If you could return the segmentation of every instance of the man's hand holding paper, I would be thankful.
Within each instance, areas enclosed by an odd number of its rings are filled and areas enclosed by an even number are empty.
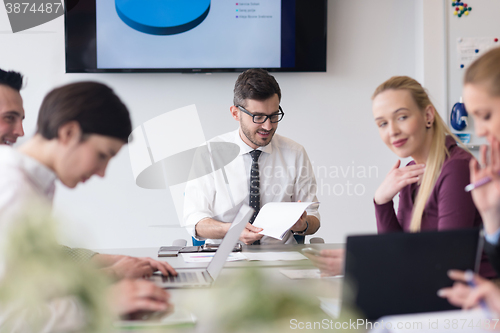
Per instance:
[[[264,235],[259,233],[264,229],[256,227],[255,226],[249,223],[248,222],[246,227],[241,234],[239,239],[244,243],[248,245],[248,244],[252,244],[256,241],[261,239]]]
[[[281,240],[282,240],[288,230],[292,228],[293,230],[297,229],[298,231],[306,229],[307,224],[306,221],[307,214],[305,211],[311,204],[319,204],[319,202],[271,202],[262,207],[252,226],[264,229],[258,233]]]

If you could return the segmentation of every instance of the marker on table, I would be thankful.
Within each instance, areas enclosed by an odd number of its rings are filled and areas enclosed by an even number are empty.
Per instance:
[[[488,176],[481,179],[476,182],[470,184],[465,187],[465,191],[468,192],[469,192],[481,186],[485,185],[493,180],[492,179],[492,178]]]
[[[466,272],[465,270],[465,279],[469,287],[474,288],[478,287],[477,286],[474,281],[474,274],[471,270],[467,270]],[[493,318],[491,312],[484,299],[479,300],[479,304],[489,319]]]

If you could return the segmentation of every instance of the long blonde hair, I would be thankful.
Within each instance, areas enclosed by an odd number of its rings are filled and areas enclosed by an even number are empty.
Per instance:
[[[489,51],[476,60],[468,67],[464,76],[464,85],[469,84],[476,84],[484,86],[491,96],[500,96],[500,48],[497,47]]]
[[[372,97],[372,100],[379,94],[387,90],[405,90],[409,92],[421,111],[424,112],[428,106],[432,106],[435,110],[434,121],[432,124],[433,134],[431,145],[419,191],[414,204],[410,227],[410,231],[418,233],[421,229],[422,216],[427,202],[433,189],[437,179],[439,177],[444,162],[449,153],[446,147],[446,135],[451,135],[457,142],[461,142],[449,129],[436,110],[424,88],[415,80],[406,76],[394,76],[377,87]]]

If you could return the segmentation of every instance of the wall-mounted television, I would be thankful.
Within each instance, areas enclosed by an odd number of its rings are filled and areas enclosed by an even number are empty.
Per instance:
[[[66,73],[171,72],[193,73],[206,72],[229,72],[240,71],[250,68],[264,68],[270,71],[283,72],[326,72],[326,64],[327,0],[147,0],[66,0],[65,13]]]

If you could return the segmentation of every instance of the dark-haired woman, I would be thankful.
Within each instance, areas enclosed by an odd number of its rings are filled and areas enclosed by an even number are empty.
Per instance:
[[[0,145],[0,245],[8,233],[8,230],[34,205],[52,206],[56,179],[71,189],[95,175],[103,177],[108,163],[119,151],[128,140],[131,130],[131,123],[128,110],[115,93],[106,85],[94,82],[80,82],[66,85],[52,90],[43,100],[38,117],[36,134],[17,150],[7,145]],[[150,258],[134,258],[123,256],[100,255],[87,250],[79,251],[68,249],[70,255],[77,256],[76,260],[90,260],[100,266],[108,266],[104,269],[114,278],[119,279],[125,278],[113,286],[109,292],[110,306],[116,313],[125,314],[140,310],[163,311],[169,307],[169,296],[166,291],[143,279],[129,279],[151,275],[153,271],[160,270],[165,274],[177,274],[166,262],[156,261]],[[48,304],[46,321],[43,331],[70,330],[66,325],[70,322],[78,323],[78,307],[72,300],[63,297]],[[0,312],[0,331],[8,315],[4,312]],[[18,317],[16,322],[23,327],[25,321]],[[71,330],[79,328],[71,326]]]

